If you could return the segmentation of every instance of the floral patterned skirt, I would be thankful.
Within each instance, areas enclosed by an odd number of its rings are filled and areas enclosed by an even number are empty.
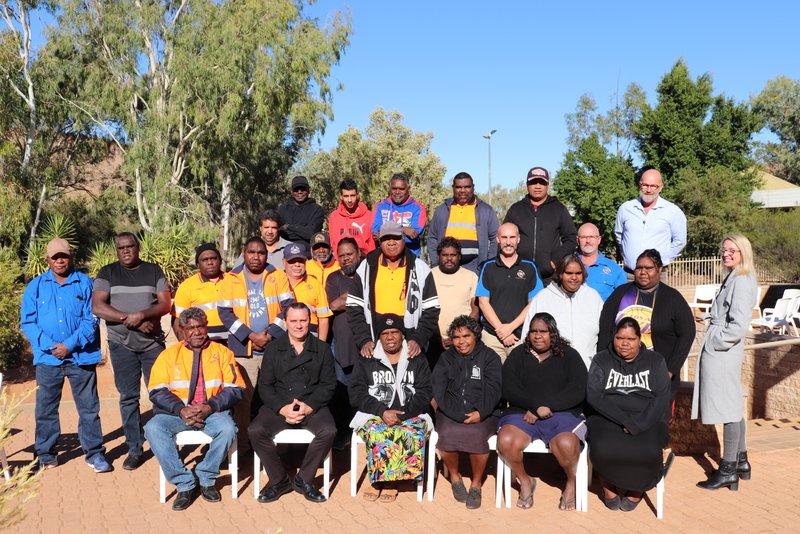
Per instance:
[[[425,419],[414,417],[393,426],[387,425],[381,418],[376,416],[370,419],[362,426],[356,430],[357,434],[366,443],[367,459],[367,469],[371,483],[407,480],[421,480],[424,473],[424,465],[426,442],[429,433]]]

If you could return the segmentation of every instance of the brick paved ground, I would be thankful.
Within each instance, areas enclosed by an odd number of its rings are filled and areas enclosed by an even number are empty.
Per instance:
[[[800,518],[797,494],[800,483],[800,420],[755,420],[748,423],[750,459],[755,469],[752,481],[741,482],[739,492],[724,490],[709,492],[695,488],[695,482],[703,477],[703,470],[712,464],[703,457],[677,456],[666,483],[665,520],[657,521],[653,507],[641,505],[632,513],[612,512],[604,508],[597,494],[597,483],[592,484],[588,513],[567,513],[556,510],[562,483],[552,459],[543,455],[532,460],[530,468],[543,473],[536,492],[533,510],[494,509],[494,473],[492,468],[484,487],[484,506],[473,512],[454,502],[447,482],[439,476],[435,501],[416,503],[414,492],[401,493],[395,504],[369,503],[349,496],[349,458],[347,452],[334,455],[333,487],[330,501],[321,505],[307,504],[299,494],[288,494],[276,503],[260,505],[252,497],[252,456],[240,466],[240,499],[230,499],[230,479],[225,469],[218,483],[224,501],[214,505],[198,499],[187,512],[174,512],[170,509],[172,494],[165,505],[158,504],[158,468],[152,457],[135,472],[122,471],[123,448],[115,393],[109,365],[100,369],[101,413],[110,458],[117,469],[111,473],[96,475],[83,462],[76,436],[77,416],[68,394],[61,406],[63,438],[59,448],[60,467],[44,472],[39,496],[26,506],[27,519],[11,532],[42,532],[117,533],[213,531],[220,532],[355,532],[387,528],[399,532],[492,532],[537,531],[696,532],[760,532],[797,531]],[[32,399],[14,425],[18,430],[7,450],[12,464],[32,460],[33,408]],[[11,392],[33,387],[31,382],[8,385]],[[516,502],[516,488],[511,495]]]

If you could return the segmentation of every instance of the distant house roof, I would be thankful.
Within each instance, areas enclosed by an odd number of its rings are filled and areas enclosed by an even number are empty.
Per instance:
[[[757,172],[762,185],[751,193],[751,200],[756,203],[762,204],[764,208],[777,208],[800,207],[800,187],[766,172],[759,170]]]

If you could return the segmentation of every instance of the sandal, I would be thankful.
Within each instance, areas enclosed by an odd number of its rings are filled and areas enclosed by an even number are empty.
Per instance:
[[[520,509],[528,509],[532,508],[533,504],[533,497],[537,482],[535,478],[532,478],[532,484],[530,493],[527,497],[523,497],[521,490],[516,505]]]
[[[386,488],[388,489],[383,489],[378,499],[382,503],[390,503],[395,501],[399,491],[395,488]]]
[[[559,504],[559,510],[564,511],[574,511],[576,508],[576,500],[574,497],[566,501],[562,493]]]
[[[374,486],[370,486],[370,487],[362,492],[362,498],[369,502],[374,502],[378,500],[381,494],[381,489]]]
[[[466,488],[462,480],[460,480],[451,484],[452,493],[456,502],[463,503],[467,501],[468,493]]]

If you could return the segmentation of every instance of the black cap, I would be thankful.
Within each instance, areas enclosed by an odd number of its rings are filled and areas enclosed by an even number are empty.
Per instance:
[[[197,265],[199,262],[199,257],[201,253],[205,251],[212,250],[217,253],[217,257],[221,259],[221,255],[219,251],[214,243],[204,243],[195,248],[195,264]]]
[[[405,336],[405,330],[403,318],[394,314],[377,315],[376,321],[374,325],[375,335],[378,336],[385,330],[390,329],[399,329]]]
[[[300,175],[293,177],[291,184],[291,188],[294,189],[300,187],[310,188],[309,182],[305,176]]]
[[[310,241],[311,245],[312,252],[316,247],[320,245],[324,245],[331,249],[329,237],[327,232],[318,232],[313,235],[312,236]]]
[[[549,173],[546,168],[540,167],[533,167],[528,171],[527,178],[527,184],[529,185],[537,181],[541,181],[545,183],[545,184],[549,184]]]

